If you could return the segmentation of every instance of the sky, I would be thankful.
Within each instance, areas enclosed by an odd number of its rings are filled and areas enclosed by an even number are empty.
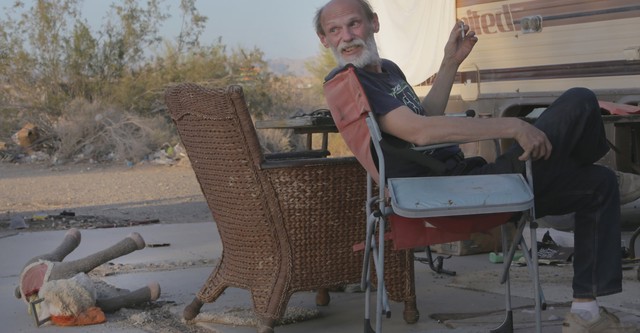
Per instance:
[[[313,28],[313,17],[317,9],[329,0],[196,0],[196,6],[200,14],[208,17],[205,30],[201,37],[201,44],[210,44],[222,36],[222,43],[233,48],[240,46],[251,50],[254,46],[265,52],[265,59],[283,58],[302,59],[318,55],[321,46]],[[179,33],[181,24],[179,6],[180,0],[164,0],[164,5],[171,6],[171,13],[176,13],[167,21],[162,34],[174,39]],[[83,11],[87,18],[95,17],[101,19],[105,14],[112,0],[85,0],[85,5]]]
[[[216,41],[218,37],[222,37],[222,43],[232,48],[241,47],[249,50],[256,46],[265,53],[265,59],[285,58],[300,59],[316,56],[319,52],[321,47],[318,39],[314,31],[312,20],[316,10],[329,0],[196,0],[196,6],[200,14],[208,17],[205,30],[201,37],[201,43],[207,45]],[[90,23],[99,26],[108,11],[109,5],[115,0],[84,0],[83,13]],[[179,0],[164,0],[163,6],[170,6],[171,18],[166,21],[162,31],[163,36],[174,40],[180,31],[180,22]],[[0,9],[9,6],[16,0],[0,0]],[[23,0],[29,8],[35,0]],[[143,3],[147,0],[137,0]]]

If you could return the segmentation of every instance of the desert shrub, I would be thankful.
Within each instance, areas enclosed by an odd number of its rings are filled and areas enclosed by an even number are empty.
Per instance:
[[[353,154],[347,146],[340,134],[336,133],[330,133],[328,141],[328,149],[331,153],[331,157],[338,157],[353,156]],[[316,141],[320,143],[320,139],[314,139],[314,144]]]
[[[198,42],[207,18],[198,13],[194,0],[181,0],[179,10],[183,21],[181,32],[175,40],[160,38],[159,28],[168,15],[160,0],[138,1],[128,0],[112,4],[106,20],[96,32],[81,16],[82,0],[37,1],[38,6],[29,6],[23,1],[17,1],[13,7],[3,7],[5,13],[0,22],[0,141],[5,141],[27,121],[34,122],[48,133],[55,162],[79,160],[109,161],[114,160],[139,160],[165,143],[178,144],[172,124],[160,115],[164,109],[163,92],[167,86],[180,82],[194,82],[206,86],[243,85],[250,111],[257,119],[286,117],[300,110],[308,112],[323,107],[324,101],[321,91],[322,77],[333,64],[324,61],[314,68],[314,80],[272,73],[260,49],[228,48],[220,39],[209,45],[202,45]],[[258,132],[267,152],[300,150],[305,147],[304,136],[278,130]]]
[[[0,141],[8,141],[12,134],[21,127],[21,123],[24,121],[22,116],[18,110],[12,109],[2,109],[0,112]]]
[[[264,153],[287,152],[300,150],[303,145],[302,138],[297,135],[293,135],[291,130],[267,129],[261,129],[257,131]]]
[[[23,155],[27,152],[24,147],[19,147],[13,136],[27,124],[31,124],[37,127],[37,135],[33,144],[29,149],[35,151],[42,152],[43,156],[49,154],[56,149],[52,143],[56,136],[52,128],[51,116],[37,109],[23,109],[5,108],[0,110],[0,142],[4,143],[4,154],[9,156],[8,160],[13,160],[19,155]]]
[[[57,136],[57,146],[55,157],[56,162],[91,160],[99,162],[127,160],[133,162],[141,161],[150,153],[158,149],[164,143],[172,141],[174,131],[163,116],[145,117],[125,112],[96,102],[91,103],[84,100],[74,100],[68,106],[66,111],[53,126]]]

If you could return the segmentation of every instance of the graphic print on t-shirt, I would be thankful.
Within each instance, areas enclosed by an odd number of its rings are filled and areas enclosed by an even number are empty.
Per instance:
[[[397,99],[401,101],[415,113],[422,115],[424,114],[423,109],[421,105],[420,100],[411,87],[407,82],[401,81],[395,85],[390,93],[390,95]]]

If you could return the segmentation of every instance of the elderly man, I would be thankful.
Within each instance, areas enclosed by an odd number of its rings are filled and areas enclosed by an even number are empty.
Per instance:
[[[347,64],[353,64],[386,140],[397,146],[426,145],[447,142],[467,142],[493,138],[514,139],[516,144],[491,163],[472,163],[463,157],[458,147],[435,150],[429,153],[445,162],[449,175],[466,174],[523,173],[525,161],[531,158],[533,167],[536,211],[539,216],[564,214],[575,212],[575,245],[572,307],[563,324],[563,332],[636,332],[636,328],[621,324],[617,318],[598,305],[596,297],[622,292],[621,282],[620,197],[616,173],[608,168],[595,163],[609,150],[596,96],[586,88],[574,88],[561,95],[538,119],[534,125],[513,117],[481,119],[443,116],[456,72],[478,41],[477,35],[461,22],[457,22],[450,34],[436,81],[426,97],[421,101],[407,82],[401,69],[390,60],[380,58],[374,37],[380,28],[377,15],[366,0],[333,0],[318,10],[315,19],[316,32],[323,45],[332,50],[341,67]],[[387,160],[387,177],[427,176],[432,174],[430,170],[397,157]],[[638,198],[637,175],[620,174],[632,200]],[[338,68],[326,78],[331,78]]]

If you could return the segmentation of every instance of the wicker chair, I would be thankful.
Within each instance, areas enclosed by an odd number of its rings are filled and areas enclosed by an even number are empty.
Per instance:
[[[245,102],[242,87],[234,85],[218,89],[208,89],[195,84],[184,83],[169,88],[164,95],[166,103],[218,228],[223,247],[221,258],[193,301],[183,312],[186,320],[195,319],[204,303],[214,302],[228,286],[250,290],[256,316],[259,320],[258,332],[271,332],[278,319],[283,315],[290,297],[294,292],[317,290],[316,303],[326,305],[329,301],[328,288],[360,282],[363,252],[353,252],[353,245],[364,240],[366,173],[354,158],[318,158],[269,160],[263,153]],[[413,254],[409,251],[389,251],[386,260],[388,278],[387,283],[390,299],[406,303],[404,317],[407,322],[415,322],[418,318],[414,285]]]

